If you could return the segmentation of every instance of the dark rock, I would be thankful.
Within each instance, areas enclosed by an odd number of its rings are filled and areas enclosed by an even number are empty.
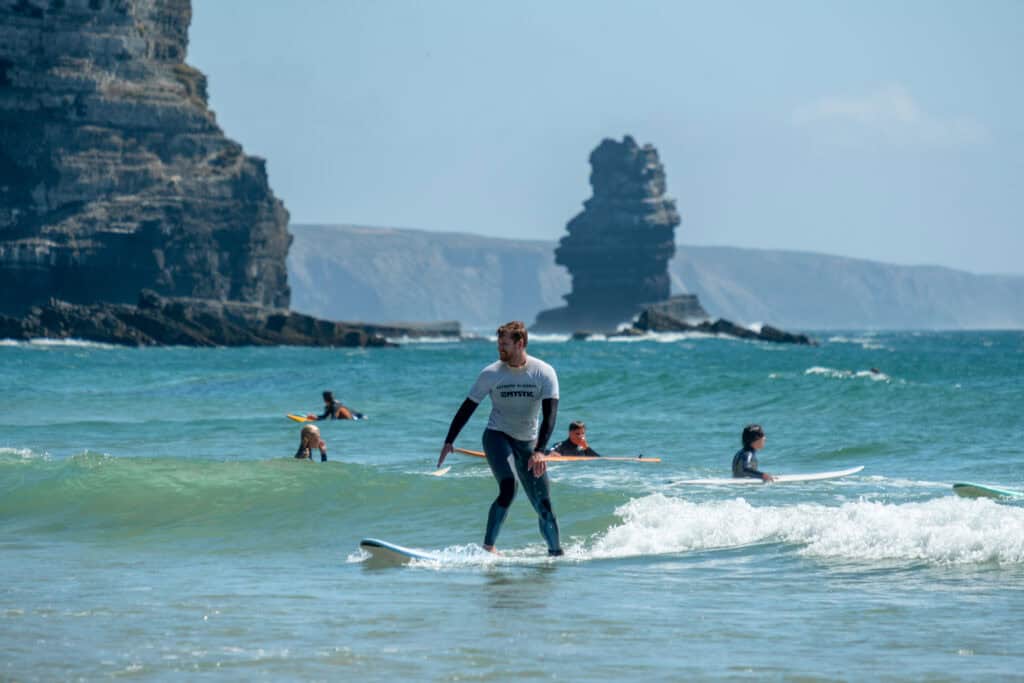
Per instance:
[[[164,295],[248,302],[286,308],[290,298],[285,261],[290,241],[285,208],[269,189],[264,160],[245,155],[240,145],[224,136],[208,106],[206,76],[184,62],[191,16],[190,0],[122,0],[84,1],[0,0],[0,292],[0,312],[18,315],[54,297],[73,303],[111,302],[132,303],[138,290],[148,287]]]
[[[381,335],[414,337],[421,336],[459,336],[458,323],[440,325],[374,326],[322,320],[283,309],[276,309],[253,304],[184,298],[164,298],[152,291],[142,291],[137,305],[103,303],[88,305],[74,304],[54,299],[42,307],[32,307],[23,319],[0,315],[0,338],[23,340],[38,338],[72,338],[113,344],[137,346],[163,345],[204,346],[296,345],[307,346],[386,346],[391,344]]]
[[[631,327],[617,334],[624,336],[654,332],[699,332],[729,336],[738,338],[783,343],[791,343],[817,346],[817,343],[805,335],[788,333],[767,325],[762,326],[761,331],[757,332],[724,319],[718,319],[713,322],[705,320],[695,324],[677,318],[665,312],[666,308],[658,304],[644,308]]]
[[[680,220],[673,200],[665,196],[665,175],[656,150],[650,145],[639,147],[632,137],[626,135],[621,143],[607,138],[590,154],[592,197],[584,202],[584,210],[568,222],[567,231],[555,252],[556,263],[567,267],[572,277],[572,290],[566,297],[567,307],[542,311],[531,328],[537,331],[566,332],[582,328],[612,329],[634,317],[644,304],[669,299],[670,285],[667,264],[675,253],[674,231]]]
[[[673,296],[663,301],[656,302],[646,306],[644,310],[663,314],[684,322],[697,323],[711,319],[708,314],[700,303],[697,296],[692,294],[682,294]]]

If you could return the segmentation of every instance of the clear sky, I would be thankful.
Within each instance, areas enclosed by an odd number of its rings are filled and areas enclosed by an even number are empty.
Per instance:
[[[629,135],[658,149],[682,218],[677,243],[816,251],[902,264],[937,264],[979,273],[1024,273],[1024,1],[833,1],[523,0],[504,2],[481,0],[194,0],[188,61],[209,77],[210,103],[226,133],[253,154],[267,158],[272,187],[298,223],[344,223],[470,232],[502,237],[558,239],[590,193],[588,155],[602,138]]]

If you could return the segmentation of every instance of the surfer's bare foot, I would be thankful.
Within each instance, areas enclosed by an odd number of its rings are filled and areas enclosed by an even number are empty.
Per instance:
[[[496,550],[494,546],[483,545],[482,548],[486,551],[496,555],[501,555],[501,553],[500,552]]]

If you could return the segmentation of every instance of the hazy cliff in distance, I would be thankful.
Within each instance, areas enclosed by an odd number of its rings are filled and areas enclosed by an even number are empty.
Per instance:
[[[468,234],[344,225],[290,225],[294,240],[287,260],[293,310],[328,319],[376,322],[459,320],[467,330],[487,330],[507,320],[522,319],[531,324],[540,310],[562,305],[562,296],[571,290],[567,271],[554,263],[555,241],[501,239]],[[979,275],[935,266],[901,266],[815,253],[680,245],[669,266],[673,293],[694,292],[710,315],[744,323],[761,322],[794,329],[1024,329],[1024,276]]]

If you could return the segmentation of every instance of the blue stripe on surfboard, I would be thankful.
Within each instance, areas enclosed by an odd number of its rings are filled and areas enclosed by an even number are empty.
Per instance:
[[[373,559],[396,563],[403,563],[415,560],[436,560],[437,558],[428,554],[375,538],[364,538],[360,543],[360,548],[369,553]]]

